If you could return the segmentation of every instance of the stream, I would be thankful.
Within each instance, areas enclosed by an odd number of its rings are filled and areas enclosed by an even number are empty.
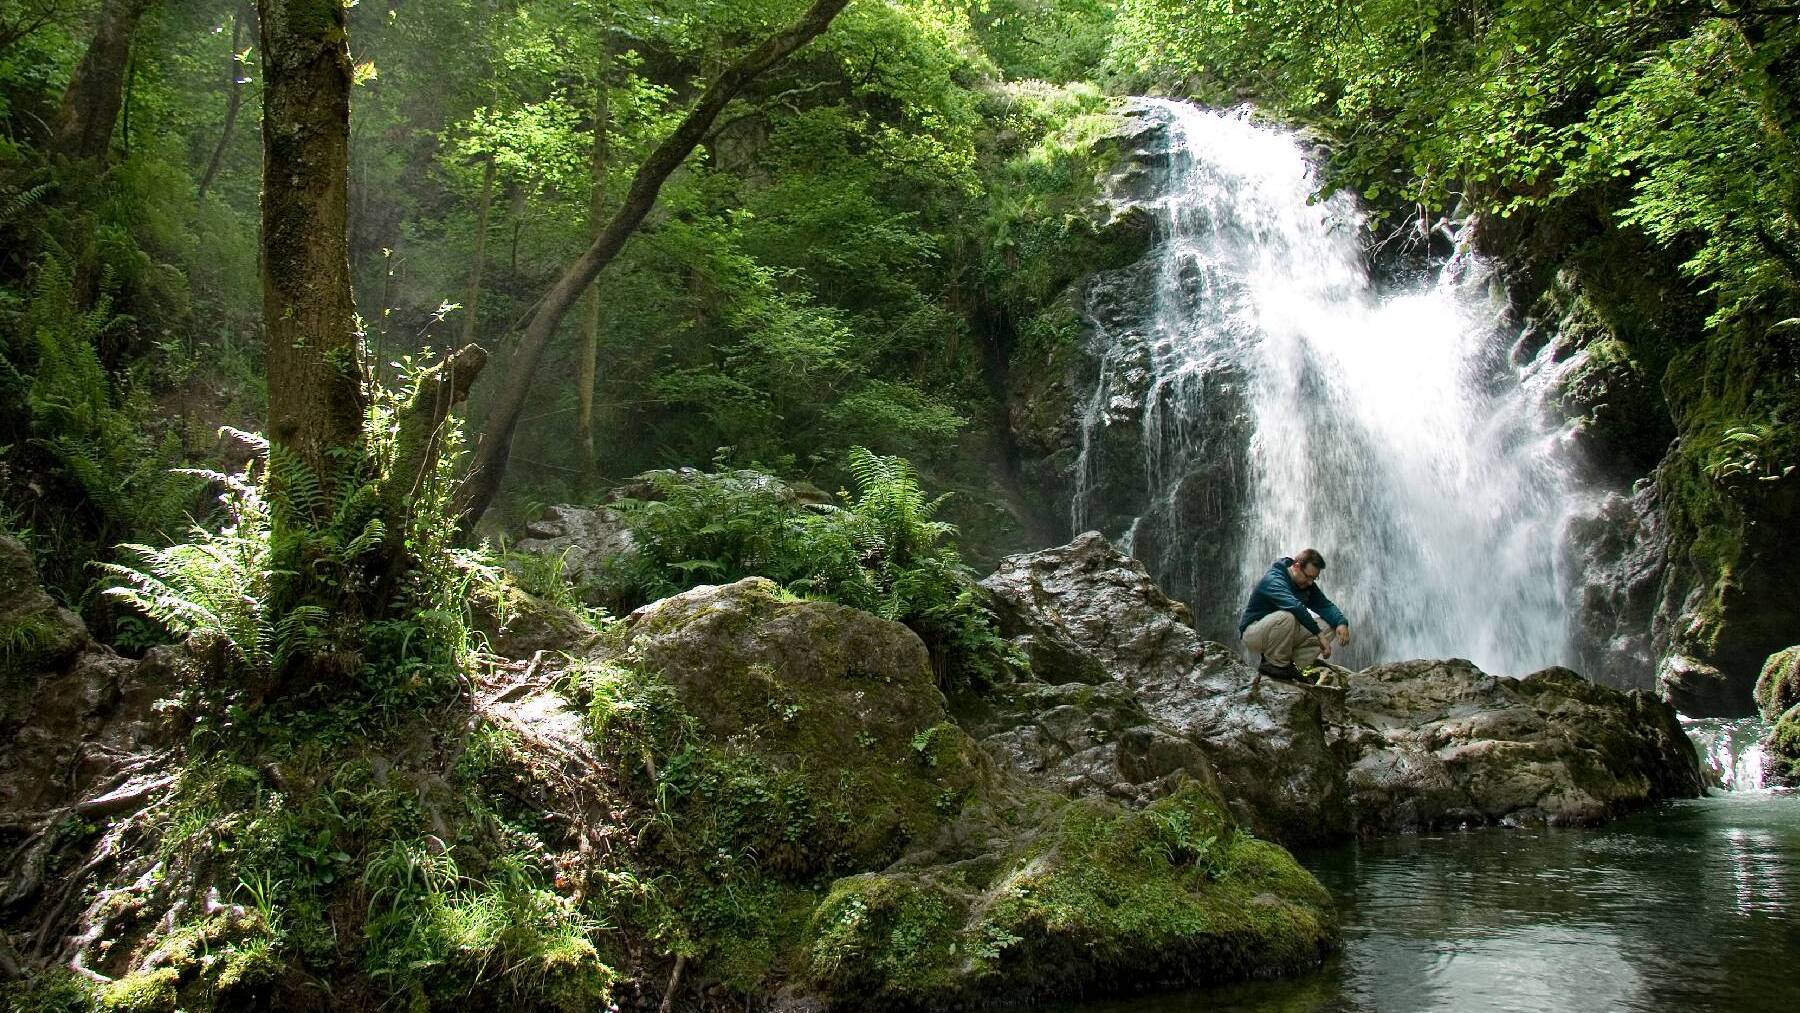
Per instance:
[[[1395,837],[1298,856],[1340,900],[1344,949],[1314,976],[1122,1001],[1050,1007],[1058,1013],[1186,1013],[1236,1011],[1413,1013],[1417,1011],[1793,1011],[1800,992],[1800,796],[1760,792],[1717,792],[1707,798],[1667,803],[1599,828],[1485,829]]]

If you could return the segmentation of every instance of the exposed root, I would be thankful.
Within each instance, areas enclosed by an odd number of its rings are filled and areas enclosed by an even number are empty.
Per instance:
[[[673,968],[670,979],[659,1008],[659,1013],[672,1013],[673,1003],[678,991],[687,960],[686,954],[677,954],[676,961]]]

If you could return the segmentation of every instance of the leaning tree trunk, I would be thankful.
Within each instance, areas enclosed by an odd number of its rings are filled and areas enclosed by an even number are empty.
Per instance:
[[[137,27],[154,0],[102,0],[97,30],[65,89],[53,126],[52,148],[63,156],[75,160],[104,159],[108,154],[122,103],[131,47]]]
[[[585,316],[584,335],[578,372],[577,442],[582,456],[581,469],[584,478],[592,481],[596,467],[593,428],[594,401],[601,316],[601,290],[597,284],[589,287]],[[597,74],[594,119],[594,133],[590,166],[593,185],[590,202],[590,226],[596,238],[603,228],[608,160],[609,98],[607,77],[610,53],[608,44],[603,40],[600,66]]]
[[[473,260],[465,299],[466,305],[462,331],[462,338],[465,343],[473,341],[478,333],[479,301],[489,227],[493,190],[495,185],[497,168],[495,154],[489,151],[485,165],[474,240]]]
[[[565,315],[597,276],[613,260],[653,206],[663,183],[702,139],[721,110],[761,74],[826,30],[849,0],[816,0],[798,20],[725,68],[669,136],[654,149],[639,168],[622,203],[599,236],[546,293],[521,338],[473,458],[458,504],[463,532],[471,531],[497,494],[508,460],[512,440],[523,409],[529,400],[540,361]]]
[[[258,0],[264,81],[262,232],[261,280],[263,289],[270,442],[306,465],[327,489],[332,484],[334,451],[350,451],[359,444],[365,405],[349,269],[347,230],[348,125],[351,72],[344,5],[338,0]]]
[[[198,187],[198,199],[204,202],[207,193],[222,167],[224,157],[229,148],[242,103],[243,84],[245,79],[243,60],[242,37],[245,22],[252,14],[246,4],[240,4],[234,12],[227,81],[228,103],[225,119],[219,139]]]

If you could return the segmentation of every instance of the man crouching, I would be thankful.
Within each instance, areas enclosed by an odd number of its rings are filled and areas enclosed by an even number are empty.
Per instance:
[[[1239,622],[1239,631],[1247,648],[1261,655],[1258,672],[1276,679],[1297,680],[1301,669],[1331,655],[1333,633],[1338,645],[1349,645],[1350,631],[1346,617],[1316,584],[1326,562],[1318,551],[1307,547],[1294,556],[1277,559],[1252,590]]]

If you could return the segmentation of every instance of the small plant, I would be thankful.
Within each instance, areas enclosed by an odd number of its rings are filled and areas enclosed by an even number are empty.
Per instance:
[[[408,466],[399,419],[430,368],[408,357],[402,360],[399,386],[376,389],[364,426],[365,444],[335,463],[331,484],[294,457],[255,435],[224,429],[253,452],[245,471],[233,476],[209,471],[187,472],[220,485],[225,524],[216,531],[196,524],[185,541],[162,549],[136,543],[124,546],[136,565],[104,564],[101,568],[115,583],[106,591],[196,647],[214,674],[233,672],[233,682],[264,690],[290,682],[300,691],[324,685],[360,690],[377,712],[397,716],[410,703],[450,688],[475,646],[466,611],[476,585],[498,581],[498,569],[484,558],[451,545],[454,527],[447,519],[461,434],[453,420],[432,438],[439,442],[420,475],[398,474]]]
[[[1797,465],[1781,461],[1771,427],[1763,424],[1729,427],[1713,446],[1703,470],[1709,478],[1723,486],[1740,481],[1774,482],[1794,475]]]

